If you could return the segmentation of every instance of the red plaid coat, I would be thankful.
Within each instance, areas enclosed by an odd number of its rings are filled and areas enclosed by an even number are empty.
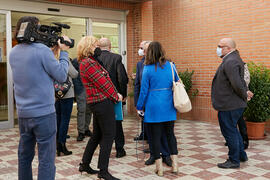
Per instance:
[[[108,98],[117,103],[118,99],[117,91],[112,82],[109,76],[109,74],[93,57],[89,57],[82,60],[80,64],[80,76],[86,90],[87,98],[87,103],[94,103],[102,101]]]

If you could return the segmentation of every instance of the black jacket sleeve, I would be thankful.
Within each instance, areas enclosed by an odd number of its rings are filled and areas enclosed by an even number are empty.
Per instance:
[[[136,68],[136,76],[134,86],[134,103],[135,107],[136,107],[140,92],[141,81],[140,77],[141,65],[140,67],[141,62],[138,62]]]
[[[122,58],[120,55],[120,59],[117,60],[116,69],[117,73],[117,77],[119,85],[119,93],[122,94],[123,98],[127,97],[127,90],[128,78],[127,73],[123,64],[122,63]]]

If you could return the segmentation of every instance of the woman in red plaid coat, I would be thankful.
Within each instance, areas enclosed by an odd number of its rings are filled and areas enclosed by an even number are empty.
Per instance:
[[[81,39],[77,46],[77,58],[80,65],[80,75],[86,91],[87,97],[87,104],[90,108],[93,113],[93,136],[89,140],[84,152],[82,160],[82,163],[80,163],[79,172],[86,172],[89,174],[94,174],[98,173],[98,178],[108,180],[118,180],[118,178],[113,177],[108,171],[109,158],[110,156],[112,145],[115,135],[115,129],[116,124],[114,110],[114,103],[122,100],[122,95],[119,94],[113,84],[109,76],[109,74],[98,60],[98,56],[100,55],[101,51],[98,45],[98,41],[95,37],[91,36],[86,36]],[[90,166],[91,160],[96,148],[100,144],[100,150],[98,162],[98,167],[100,171],[93,170]]]

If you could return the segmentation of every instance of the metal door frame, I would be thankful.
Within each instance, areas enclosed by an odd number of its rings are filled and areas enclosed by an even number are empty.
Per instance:
[[[12,75],[11,68],[9,62],[9,54],[11,50],[12,46],[12,37],[11,32],[12,34],[11,25],[11,11],[4,10],[0,10],[0,14],[2,14],[6,15],[6,45],[7,63],[7,81],[8,105],[8,120],[6,121],[0,122],[0,129],[3,129],[10,128],[14,127],[14,110],[13,93],[13,88]]]

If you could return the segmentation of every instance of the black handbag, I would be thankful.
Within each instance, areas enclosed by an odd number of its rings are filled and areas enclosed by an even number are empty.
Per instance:
[[[70,88],[71,87],[71,83],[69,79],[69,77],[67,77],[67,79],[64,83],[60,83],[56,81],[54,81],[54,85],[55,93],[56,98],[61,99],[64,97]]]

